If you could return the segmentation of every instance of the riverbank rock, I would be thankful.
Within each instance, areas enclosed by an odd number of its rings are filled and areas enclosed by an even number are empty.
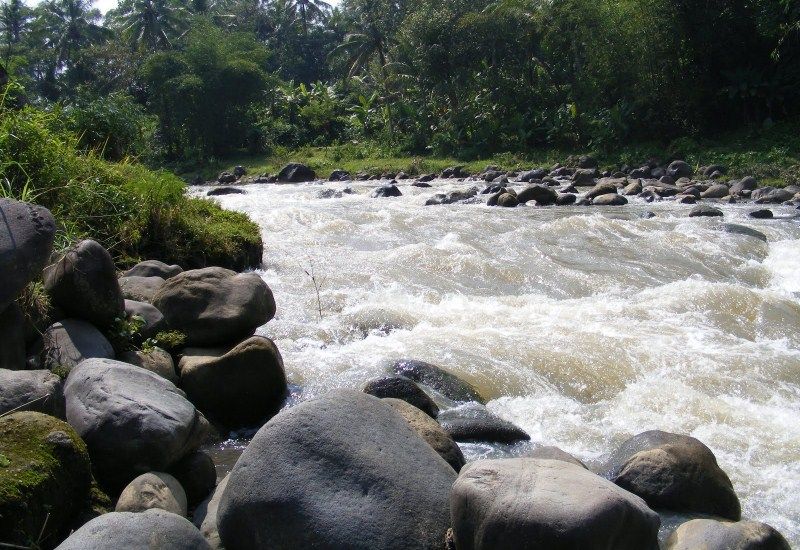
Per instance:
[[[561,461],[517,458],[501,460],[482,460],[471,463],[464,467],[453,487],[450,500],[454,541],[457,550],[536,550],[540,549],[557,550],[658,550],[657,534],[660,524],[659,516],[647,507],[644,501],[580,466]]]
[[[520,203],[517,196],[514,193],[504,192],[499,194],[497,198],[497,206],[505,208],[513,208],[519,206]]]
[[[166,281],[160,277],[148,277],[131,276],[127,277],[122,277],[118,279],[124,300],[131,300],[141,302],[150,303],[157,292],[162,288]]]
[[[408,378],[397,376],[390,376],[374,379],[366,383],[362,390],[366,393],[381,398],[393,398],[402,400],[410,404],[423,412],[432,418],[436,418],[439,413],[438,407],[428,395],[416,384]]]
[[[42,357],[42,365],[49,370],[60,369],[71,370],[85,359],[96,358],[112,359],[115,355],[112,345],[94,325],[78,319],[65,319],[52,325],[46,329],[42,337],[43,346]]]
[[[278,412],[288,391],[282,358],[273,341],[261,336],[253,336],[233,346],[213,349],[203,348],[186,348],[178,365],[182,387],[191,401],[209,417],[231,427],[238,427],[264,420]]]
[[[220,187],[209,190],[205,195],[211,197],[216,196],[223,196],[235,194],[244,194],[248,193],[244,190],[239,188],[233,187],[223,186],[225,187]]]
[[[604,195],[608,195],[617,194],[617,188],[615,184],[608,182],[600,182],[587,192],[585,193],[584,198],[590,200],[592,200],[596,198]]]
[[[60,418],[64,418],[63,382],[60,377],[47,370],[14,370],[0,369],[0,415],[13,410],[36,411]]]
[[[102,515],[85,524],[60,545],[56,550],[208,550],[209,546],[196,527],[185,518],[173,513],[157,509],[152,509],[141,513],[125,512],[115,512]]]
[[[666,175],[671,177],[676,180],[684,177],[691,178],[694,172],[692,168],[689,164],[684,161],[677,160],[674,161],[668,166]]]
[[[737,520],[742,516],[740,504],[729,478],[719,466],[711,450],[695,438],[661,431],[649,431],[637,435],[628,440],[613,454],[608,463],[608,476],[611,481],[646,500],[651,507],[677,511],[701,513]]]
[[[85,320],[100,328],[110,327],[117,318],[124,316],[124,300],[112,258],[106,249],[93,240],[85,240],[76,244],[57,262],[44,271],[44,285],[55,303],[70,317]]]
[[[337,169],[332,171],[329,177],[329,181],[349,181],[352,179],[351,175],[348,171],[341,169]]]
[[[149,303],[130,300],[125,300],[125,312],[128,317],[137,316],[141,318],[144,323],[140,330],[140,336],[144,339],[152,338],[159,332],[166,329],[166,326],[163,314],[155,307]]]
[[[670,535],[666,542],[665,549],[670,550],[790,550],[790,545],[782,535],[768,524],[751,521],[728,522],[711,519],[695,519],[682,524]]]
[[[532,185],[519,192],[517,197],[520,203],[525,203],[530,201],[534,201],[541,206],[554,205],[558,197],[557,192],[553,189],[544,185]]]
[[[426,385],[449,399],[458,402],[465,402],[474,401],[485,405],[485,400],[475,388],[455,375],[433,364],[409,359],[402,359],[393,363],[390,367],[390,371],[397,375],[405,377],[415,382]]]
[[[3,275],[3,282],[0,286],[0,311],[4,310],[16,298],[26,285],[38,277],[48,261],[52,251],[55,232],[55,223],[50,211],[43,207],[8,199],[0,199],[0,271]]]
[[[397,197],[402,196],[402,193],[397,186],[393,184],[378,187],[373,191],[371,196],[374,198],[380,198]]]
[[[392,398],[386,398],[385,402],[393,407],[397,412],[401,414],[412,429],[421,437],[457,472],[465,465],[465,459],[459,447],[452,438],[436,421],[419,409],[403,400]]]
[[[216,469],[213,461],[209,455],[198,450],[186,456],[172,466],[169,473],[179,481],[185,492],[189,507],[193,507],[209,496],[216,486]]]
[[[297,183],[313,181],[316,179],[316,173],[309,167],[303,164],[297,163],[290,163],[283,167],[278,174],[277,177],[278,182],[285,183]]]
[[[39,541],[41,546],[51,548],[63,538],[84,509],[88,501],[91,482],[90,462],[86,447],[72,428],[63,421],[38,412],[18,412],[0,418],[0,542],[28,546],[31,541]]]
[[[217,517],[219,505],[227,485],[229,478],[227,474],[220,482],[214,490],[213,494],[199,505],[194,512],[193,517],[193,521],[195,525],[200,531],[212,550],[221,550],[223,547],[219,534]]]
[[[752,191],[751,198],[758,204],[779,204],[791,200],[794,195],[790,190],[770,187],[764,187]]]
[[[570,463],[583,468],[588,469],[583,462],[558,447],[552,446],[539,446],[530,451],[527,456],[529,458],[556,460]]]
[[[693,208],[689,213],[689,217],[723,217],[724,215],[723,211],[717,208],[706,205],[698,205]]]
[[[86,443],[99,481],[105,486],[119,490],[139,474],[151,471],[164,471],[183,457],[197,449],[209,430],[208,422],[172,383],[161,377],[144,369],[116,361],[104,359],[91,359],[83,362],[71,371],[65,384],[66,418]]]
[[[0,338],[2,338],[2,346],[0,346],[0,369],[20,370],[26,368],[26,349],[25,326],[25,318],[23,313],[19,306],[15,303],[11,303],[4,310],[0,311]]]
[[[620,206],[628,204],[628,200],[623,196],[616,193],[605,194],[597,196],[592,199],[592,205],[599,206]]]
[[[339,390],[284,411],[260,429],[231,472],[217,515],[220,536],[227,550],[262,548],[282,549],[317,548],[381,549],[442,548],[449,525],[448,496],[456,475],[452,468],[423,440],[411,429],[401,415],[377,398],[358,392]]]
[[[158,375],[173,383],[178,384],[179,378],[175,369],[174,361],[170,353],[160,348],[153,348],[145,351],[141,350],[130,351],[122,353],[117,360],[145,369]]]
[[[506,443],[530,440],[530,436],[522,429],[490,412],[486,407],[477,403],[469,403],[458,407],[441,411],[437,419],[443,428],[457,441],[472,441]]]
[[[160,277],[166,280],[171,278],[177,275],[184,270],[178,265],[169,265],[163,262],[156,260],[146,260],[137,264],[122,275],[125,277],[130,277],[134,276],[141,277]]]
[[[730,190],[727,185],[721,184],[715,184],[700,193],[700,197],[704,199],[720,199],[729,196]]]
[[[222,345],[251,336],[256,329],[274,317],[276,309],[273,293],[260,277],[254,273],[240,274],[217,266],[202,269],[186,271],[168,280],[153,299],[153,305],[163,314],[167,324],[172,329],[186,334],[186,346],[209,346]]]
[[[187,498],[183,488],[177,479],[170,475],[162,472],[148,472],[137,477],[125,487],[119,497],[115,508],[115,512],[141,512],[151,509],[160,509],[185,517],[188,512]]]
[[[441,205],[452,204],[470,199],[478,195],[478,191],[477,187],[472,187],[466,190],[456,190],[442,194],[437,194],[430,198],[425,203],[426,206],[435,205]]]

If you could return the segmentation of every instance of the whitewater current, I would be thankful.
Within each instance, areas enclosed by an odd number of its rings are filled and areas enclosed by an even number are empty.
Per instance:
[[[285,185],[247,185],[246,194],[218,197],[225,208],[247,213],[261,228],[265,246],[263,277],[274,292],[278,315],[258,331],[278,343],[293,390],[292,402],[320,395],[333,388],[360,388],[367,380],[386,373],[387,361],[409,357],[441,365],[476,386],[488,400],[488,409],[528,431],[534,444],[556,445],[596,468],[623,440],[644,430],[658,429],[695,436],[712,449],[741,499],[744,517],[772,524],[794,545],[800,546],[800,221],[791,207],[772,207],[779,220],[750,220],[753,204],[721,205],[725,218],[688,218],[690,207],[669,201],[650,204],[636,200],[623,207],[525,207],[506,209],[476,204],[423,206],[433,194],[467,187],[471,184],[437,180],[429,190],[400,184],[403,197],[370,198],[376,182]],[[514,454],[516,449],[485,445],[463,445],[467,459]],[[768,240],[723,230],[726,223],[744,225],[763,233]],[[355,192],[338,198],[318,198],[323,189],[349,189]],[[217,451],[238,454],[245,442],[235,440]],[[676,522],[665,516],[665,530]]]

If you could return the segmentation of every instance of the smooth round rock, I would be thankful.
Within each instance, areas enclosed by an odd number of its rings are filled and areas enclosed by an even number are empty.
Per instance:
[[[142,368],[159,375],[173,383],[177,384],[179,380],[171,354],[164,350],[156,347],[145,351],[130,351],[122,353],[117,360]]]
[[[485,401],[478,390],[468,383],[444,369],[433,364],[421,361],[408,359],[402,359],[393,363],[390,368],[394,374],[408,378],[415,382],[426,385],[449,399],[458,402],[465,402],[474,401],[485,405]]]
[[[558,196],[556,191],[544,185],[532,185],[519,192],[518,196],[517,196],[519,203],[524,203],[534,201],[538,204],[544,206],[555,204],[557,200]]]
[[[26,322],[25,316],[19,306],[15,302],[6,306],[4,310],[0,310],[0,337],[2,341],[0,348],[0,369],[20,370],[26,368],[26,336],[25,332]]]
[[[163,262],[156,260],[146,260],[137,264],[122,275],[125,277],[130,277],[134,276],[141,277],[159,277],[167,280],[177,275],[184,270],[178,265],[169,265]]]
[[[300,163],[291,163],[284,166],[277,175],[277,179],[279,182],[292,183],[298,183],[312,181],[316,180],[316,173],[309,167]]]
[[[391,184],[378,187],[374,190],[371,196],[374,198],[378,198],[397,197],[402,196],[402,193],[396,185]]]
[[[624,196],[620,195],[616,193],[605,194],[597,196],[592,199],[592,205],[599,206],[620,206],[625,205],[629,202]]]
[[[70,370],[86,359],[95,358],[112,359],[115,355],[112,345],[98,329],[90,323],[77,319],[65,319],[52,325],[46,329],[42,337],[43,346],[42,357],[42,365],[49,370],[58,369]]]
[[[209,455],[198,450],[184,457],[171,467],[170,472],[180,483],[185,491],[188,504],[191,507],[203,501],[214,489],[216,485],[216,469],[213,461]]]
[[[125,276],[118,279],[124,299],[148,303],[152,302],[155,295],[165,283],[165,279],[158,277]]]
[[[750,218],[759,219],[771,219],[774,217],[774,213],[768,209],[762,209],[760,210],[752,211],[748,214]]]
[[[179,481],[171,475],[161,472],[148,472],[137,477],[125,487],[119,497],[115,508],[115,512],[141,512],[151,509],[161,509],[184,517],[188,514],[187,498],[184,490]]]
[[[304,402],[279,414],[259,430],[231,472],[217,514],[219,533],[226,550],[269,548],[274,550],[304,548],[331,548],[399,550],[412,548],[441,549],[449,525],[448,496],[456,475],[452,468],[389,405],[370,395],[348,390],[337,390],[317,399]]]
[[[499,195],[497,199],[497,206],[507,208],[512,208],[517,207],[520,203],[517,196],[507,192]]]
[[[530,440],[530,436],[522,429],[492,413],[484,406],[477,403],[469,403],[458,407],[441,411],[437,419],[444,429],[457,441],[469,441],[507,443]]]
[[[163,314],[155,307],[149,303],[125,299],[125,312],[128,317],[138,316],[144,323],[140,330],[140,336],[144,339],[151,338],[157,335],[161,331],[166,329],[166,325]]]
[[[362,389],[366,393],[381,398],[394,398],[403,400],[424,412],[432,418],[436,418],[439,412],[438,406],[434,402],[417,384],[407,378],[398,376],[388,376],[374,379],[366,383]]]
[[[125,512],[115,512],[102,515],[88,522],[58,546],[56,550],[207,550],[209,546],[196,527],[185,518],[173,513],[158,509],[152,509],[141,513]]]
[[[723,211],[717,208],[705,205],[698,205],[693,208],[689,213],[689,217],[720,217],[724,216]]]
[[[450,500],[454,541],[457,550],[596,550],[658,550],[659,516],[647,507],[644,501],[582,467],[564,461],[517,458],[500,460],[479,460],[464,467],[453,487]]]
[[[790,545],[780,533],[768,524],[752,521],[727,522],[710,519],[695,519],[682,524],[674,531],[666,541],[665,550],[790,550]]]
[[[557,460],[567,462],[581,467],[586,468],[584,463],[565,451],[555,446],[539,446],[530,451],[527,455],[528,458],[544,459],[551,460]]]
[[[14,371],[0,368],[0,415],[13,410],[36,411],[60,418],[65,416],[62,379],[48,370],[26,370]]]

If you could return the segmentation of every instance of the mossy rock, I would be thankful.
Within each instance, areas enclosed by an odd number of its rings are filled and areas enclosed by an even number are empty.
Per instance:
[[[75,520],[84,510],[89,500],[92,477],[88,452],[84,443],[68,424],[56,418],[37,412],[17,412],[0,419],[0,534],[0,542],[40,548],[51,548],[58,544],[75,524]]]

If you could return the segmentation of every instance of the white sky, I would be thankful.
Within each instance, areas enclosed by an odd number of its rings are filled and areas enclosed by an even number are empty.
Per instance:
[[[100,9],[103,14],[117,6],[117,0],[95,0],[94,6]],[[34,6],[41,2],[39,0],[25,0],[28,5]],[[325,0],[330,4],[335,6],[339,4],[342,0]]]

